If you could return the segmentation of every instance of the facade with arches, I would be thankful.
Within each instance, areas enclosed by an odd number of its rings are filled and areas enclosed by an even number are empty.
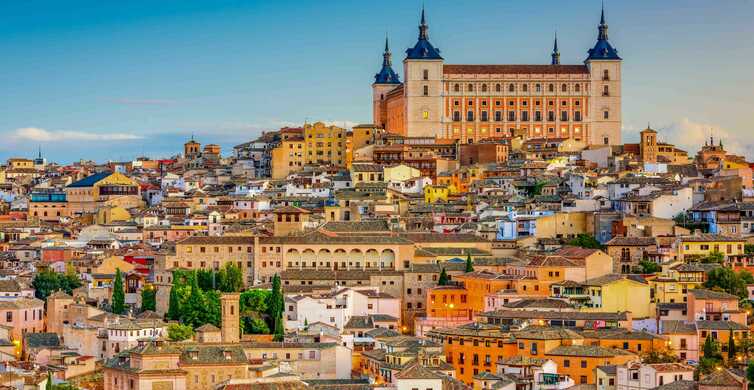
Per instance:
[[[603,9],[596,45],[590,50],[583,64],[566,65],[561,63],[556,37],[549,64],[523,65],[456,65],[446,64],[438,49],[429,42],[428,27],[423,10],[419,30],[419,37],[415,46],[407,50],[403,65],[403,82],[392,68],[392,55],[386,42],[382,68],[373,82],[373,123],[389,132],[411,137],[432,137],[457,140],[463,143],[476,143],[483,139],[508,137],[522,133],[531,138],[571,138],[589,144],[604,144],[615,145],[621,143],[621,59],[609,41]]]

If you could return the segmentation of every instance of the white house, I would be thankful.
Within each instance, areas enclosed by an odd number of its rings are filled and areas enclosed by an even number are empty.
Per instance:
[[[353,316],[364,316],[380,314],[387,315],[400,319],[401,314],[400,305],[400,299],[381,292],[377,289],[371,288],[346,288],[324,295],[295,295],[286,297],[285,306],[286,329],[303,329],[307,323],[321,322],[339,328],[341,331]]]

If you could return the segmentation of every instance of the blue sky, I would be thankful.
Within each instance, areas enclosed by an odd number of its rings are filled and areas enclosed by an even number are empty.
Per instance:
[[[130,1],[125,2],[79,1],[0,1],[0,138],[0,158],[34,155],[40,144],[46,157],[65,162],[86,158],[100,161],[129,159],[142,154],[156,158],[180,152],[183,141],[193,133],[200,142],[220,143],[227,153],[233,145],[280,126],[318,120],[348,123],[371,122],[370,84],[379,67],[384,36],[388,32],[396,64],[402,59],[404,49],[415,42],[421,1],[191,1]],[[736,152],[754,158],[754,43],[754,4],[751,0],[707,1],[607,0],[606,9],[611,41],[623,57],[624,140],[631,141],[647,121],[661,130],[660,137],[693,150],[712,132]],[[562,63],[580,63],[596,38],[600,1],[425,1],[432,43],[441,49],[447,63],[548,63],[553,34],[557,29]]]

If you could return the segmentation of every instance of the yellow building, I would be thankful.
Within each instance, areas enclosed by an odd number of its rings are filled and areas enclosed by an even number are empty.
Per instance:
[[[362,183],[382,183],[384,178],[382,165],[371,163],[356,163],[352,165],[350,170],[351,174],[351,180],[354,187]]]
[[[583,283],[590,299],[583,311],[596,312],[631,312],[634,319],[644,319],[654,315],[654,304],[651,303],[650,294],[650,286],[644,279],[639,276],[620,274],[612,274],[588,280]]]
[[[102,206],[119,206],[125,208],[129,208],[140,207],[143,203],[141,199],[139,186],[137,182],[121,173],[105,171],[87,177],[71,184],[65,188],[66,197],[68,205],[68,210],[71,215],[94,212]]]
[[[383,173],[385,182],[402,182],[407,180],[414,179],[421,177],[421,171],[417,169],[403,164],[398,165],[384,168]]]
[[[686,295],[684,292],[686,288],[686,283],[681,283],[677,280],[673,278],[663,277],[662,276],[648,280],[652,294],[653,302],[656,303],[679,303],[684,302]]]
[[[447,202],[450,194],[450,190],[449,186],[445,185],[438,185],[428,185],[424,187],[424,198],[426,203],[434,203],[440,201]]]
[[[677,242],[677,249],[679,260],[683,260],[689,257],[705,257],[715,252],[721,253],[725,256],[744,254],[744,245],[747,241],[743,238],[729,237],[720,235],[706,234],[680,237]]]
[[[327,126],[321,122],[316,122],[313,124],[306,124],[304,127],[304,160],[306,164],[319,165],[328,165],[345,166],[346,156],[346,133],[344,129],[334,126]]]
[[[30,159],[20,158],[11,158],[7,161],[9,169],[13,170],[16,169],[34,169],[34,161]]]
[[[536,230],[535,234],[537,238],[549,238],[572,237],[581,234],[587,233],[587,213],[583,212],[558,212],[552,215],[541,216],[536,219]]]
[[[304,161],[304,141],[302,129],[297,128],[287,128],[280,131],[281,141],[279,145],[272,150],[271,173],[272,178],[277,180],[284,179],[291,173],[299,171],[303,169]]]
[[[374,145],[375,139],[379,131],[383,131],[372,124],[361,124],[353,127],[351,132],[348,133],[346,143],[346,167],[350,169],[351,165],[354,160],[354,152],[368,145]]]

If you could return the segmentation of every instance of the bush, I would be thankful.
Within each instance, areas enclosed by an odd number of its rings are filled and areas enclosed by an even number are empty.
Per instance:
[[[194,331],[191,326],[177,323],[172,323],[167,327],[168,337],[169,341],[181,341],[191,339],[194,335]]]

